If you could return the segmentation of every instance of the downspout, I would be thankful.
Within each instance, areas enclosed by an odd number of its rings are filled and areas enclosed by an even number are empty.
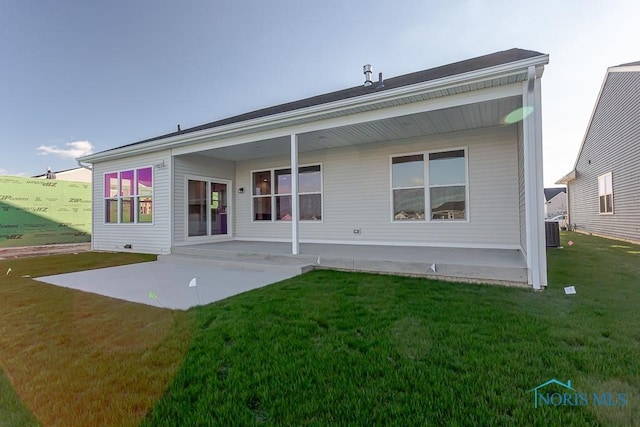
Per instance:
[[[92,196],[92,200],[91,223],[91,250],[95,250],[93,237],[95,234],[95,222],[93,219],[95,206],[93,201],[93,197]],[[92,176],[91,183],[92,192],[93,194],[94,182],[94,177],[93,168],[89,166],[85,165],[79,160],[77,160],[77,163],[79,167],[86,169],[92,172]]]
[[[528,68],[527,82],[523,92],[523,107],[531,107],[531,113],[523,119],[525,144],[525,195],[526,211],[527,263],[529,271],[529,280],[534,290],[539,290],[547,284],[546,249],[544,229],[541,223],[544,209],[542,205],[544,198],[542,191],[543,182],[542,177],[542,169],[541,108],[540,86],[537,80],[535,65]]]
[[[292,255],[299,255],[299,223],[298,186],[298,174],[299,170],[298,161],[298,134],[291,134],[291,142],[290,146],[291,150],[291,217],[291,224],[292,228],[291,233],[292,250],[291,251]]]

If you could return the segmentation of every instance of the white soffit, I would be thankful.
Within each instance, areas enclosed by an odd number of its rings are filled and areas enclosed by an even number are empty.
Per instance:
[[[299,152],[307,152],[377,142],[408,139],[424,136],[440,134],[504,125],[504,116],[522,106],[521,97],[511,97],[501,99],[438,110],[326,129],[305,133],[299,135]],[[289,136],[281,137],[264,139],[252,142],[199,151],[198,154],[231,161],[239,161],[258,158],[289,156]]]

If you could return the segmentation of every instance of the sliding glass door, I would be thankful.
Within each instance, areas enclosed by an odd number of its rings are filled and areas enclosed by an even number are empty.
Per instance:
[[[230,236],[230,226],[228,217],[230,196],[229,191],[231,185],[230,181],[225,181],[209,179],[194,179],[187,179],[187,233],[188,237],[222,236],[223,237]]]
[[[228,235],[227,210],[227,184],[215,182],[211,182],[210,192],[211,198],[211,208],[210,212],[211,228],[211,235]]]

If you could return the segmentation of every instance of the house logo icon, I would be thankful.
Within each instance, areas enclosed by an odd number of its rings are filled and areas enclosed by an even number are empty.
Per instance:
[[[554,378],[528,391],[530,392],[534,392],[534,407],[538,409],[539,398],[541,398],[548,403],[549,398],[548,394],[547,396],[542,395],[540,390],[550,385],[555,384],[566,389],[567,391],[576,392],[576,391],[571,385],[571,380],[567,380],[567,383],[565,384]],[[550,396],[558,395],[561,396],[564,396],[558,393],[555,393]]]
[[[567,380],[566,384],[554,378],[528,391],[534,393],[534,407],[547,406],[559,407],[566,406],[588,406],[621,407],[627,405],[629,397],[627,393],[609,391],[588,393],[583,391],[577,391],[572,386],[571,380]],[[549,386],[549,390],[542,390]]]

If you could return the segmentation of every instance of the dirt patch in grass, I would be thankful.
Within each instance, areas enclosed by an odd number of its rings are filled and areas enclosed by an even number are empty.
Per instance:
[[[5,259],[28,257],[49,255],[86,252],[90,251],[91,247],[91,243],[81,243],[77,244],[69,244],[47,245],[7,248],[0,248],[0,260]]]
[[[10,378],[15,390],[39,421],[48,426],[137,425],[163,393],[175,374],[187,349],[191,332],[191,314],[142,305],[40,283],[28,277],[138,262],[154,258],[135,254],[83,254],[0,261],[0,365]]]

